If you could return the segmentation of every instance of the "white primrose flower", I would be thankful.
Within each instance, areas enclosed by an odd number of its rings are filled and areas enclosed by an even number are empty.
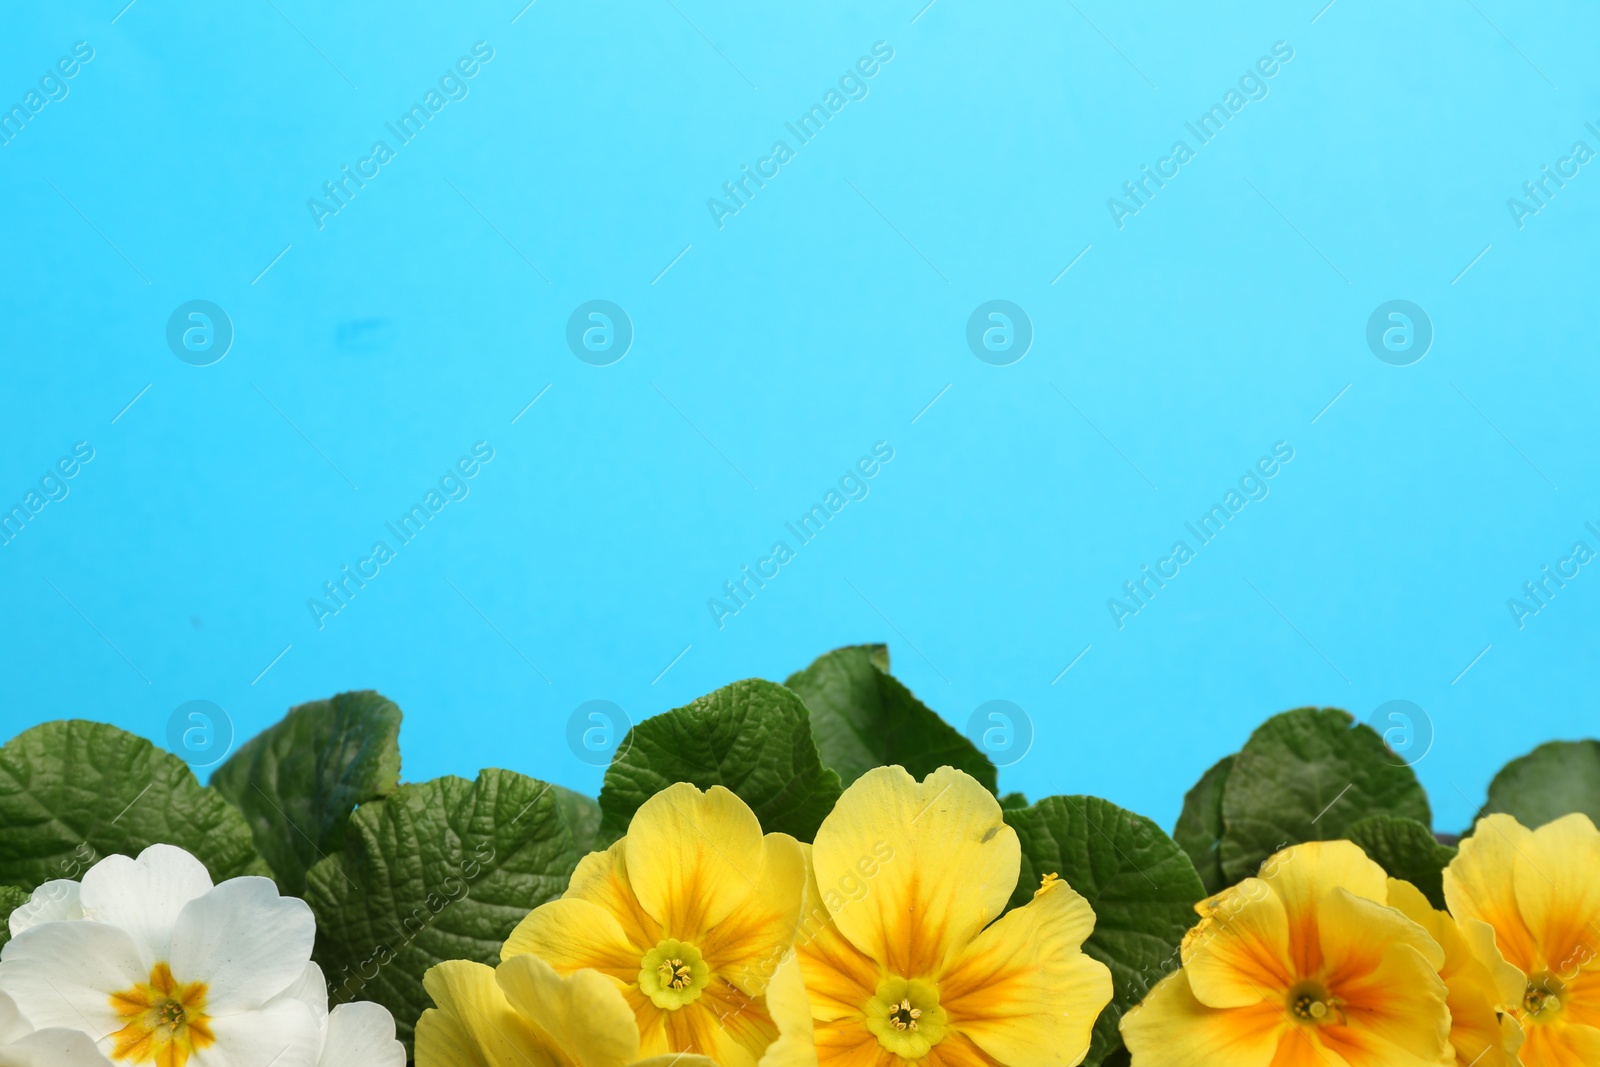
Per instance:
[[[107,1067],[107,1062],[87,1035],[77,1031],[58,1028],[35,1032],[21,1014],[12,999],[0,992],[0,1067]]]
[[[327,986],[322,972],[316,963],[310,963],[302,977],[282,995],[299,999],[311,1008],[319,1020],[321,1039],[321,1052],[317,1067],[405,1067],[407,1059],[403,1045],[395,1037],[394,1019],[386,1008],[372,1002],[354,1002],[335,1006],[330,1013],[327,1004]]]
[[[345,1058],[344,1048],[358,1049],[382,1030],[370,1018],[370,1011],[387,1012],[375,1005],[338,1024],[326,1011],[326,989],[320,972],[310,961],[316,922],[303,900],[281,897],[271,879],[244,876],[214,886],[202,863],[180,848],[153,844],[136,859],[110,855],[85,873],[81,885],[66,880],[47,883],[9,917],[13,938],[0,952],[0,993],[8,994],[32,1026],[71,1029],[88,1035],[111,1063],[193,1067],[318,1067],[319,1062],[340,1062],[344,1067],[389,1067],[380,1042],[365,1061]],[[323,1056],[325,1044],[338,1058],[330,1061]]]

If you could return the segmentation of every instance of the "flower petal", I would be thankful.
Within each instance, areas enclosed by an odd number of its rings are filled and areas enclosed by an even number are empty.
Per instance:
[[[1593,1067],[1600,1062],[1600,1029],[1581,1025],[1536,1025],[1528,1027],[1526,1042],[1521,1051],[1521,1061],[1527,1067]]]
[[[662,926],[644,911],[627,878],[625,840],[619,840],[605,851],[590,853],[580,861],[563,896],[587,900],[609,911],[619,922],[629,943],[640,950],[640,955],[663,939]]]
[[[1010,1067],[1064,1067],[1078,1062],[1086,1055],[1094,1022],[1114,994],[1109,968],[1081,952],[1081,943],[1093,930],[1095,916],[1088,902],[1061,880],[1041,889],[1028,904],[1010,912],[981,932],[939,978],[940,1005],[948,1014],[950,1024],[996,1060]]]
[[[4,1046],[29,1034],[33,1028],[22,1015],[15,1002],[8,994],[0,991],[0,1046]]]
[[[282,897],[270,878],[244,877],[227,880],[185,906],[173,929],[170,961],[174,975],[183,982],[202,981],[208,985],[208,1013],[219,1016],[259,1007],[280,994],[302,977],[310,960],[316,924],[309,906],[300,898]]]
[[[900,766],[869,769],[847,789],[818,830],[812,852],[816,879],[836,926],[856,947],[903,978],[930,978],[938,975],[977,932],[1001,914],[1016,885],[1021,862],[1017,834],[1004,823],[998,801],[968,774],[943,766],[918,783]]]
[[[726,978],[752,997],[761,995],[792,943],[799,918],[803,887],[808,874],[799,844],[787,834],[773,833],[764,838],[764,861],[753,892],[728,916],[709,930],[697,946],[714,973]]]
[[[1262,878],[1245,879],[1222,898],[1223,904],[1201,924],[1200,934],[1185,941],[1184,968],[1191,991],[1198,1001],[1213,1008],[1238,1008],[1268,1000],[1276,1004],[1300,974],[1289,956],[1289,919],[1284,899]]]
[[[887,1050],[863,1023],[848,1021],[838,1024],[818,1024],[815,1030],[816,1053],[820,1067],[906,1067],[906,1062]]]
[[[1543,958],[1544,968],[1563,975],[1593,962],[1600,952],[1600,835],[1587,815],[1575,813],[1549,823],[1534,831],[1517,852],[1512,880],[1519,910]]]
[[[1279,1054],[1281,1038],[1310,1045],[1295,1038],[1279,1004],[1263,1002],[1247,1007],[1216,1009],[1202,1004],[1193,994],[1186,974],[1181,970],[1162,979],[1133,1010],[1123,1017],[1119,1028],[1135,1063],[1143,1067],[1156,1063],[1162,1067],[1274,1067],[1299,1066],[1297,1061]],[[1295,1055],[1291,1045],[1286,1056]]]
[[[822,1021],[853,1019],[877,1046],[877,1039],[866,1030],[863,1021],[863,1007],[874,995],[882,974],[880,966],[843,937],[835,925],[817,889],[810,862],[812,845],[802,843],[801,850],[807,861],[807,888],[802,900],[802,916],[796,932],[795,949],[814,1019]]]
[[[33,927],[7,943],[0,957],[0,991],[9,994],[24,1017],[37,1029],[60,1027],[84,1031],[98,1041],[124,1026],[112,1007],[110,995],[149,980],[150,972],[134,939],[123,929],[98,922],[50,922]]]
[[[512,1009],[496,980],[495,971],[486,965],[455,959],[435,965],[424,975],[424,988],[437,1006],[424,1010],[416,1026],[415,1055],[417,1067],[565,1067],[548,1040],[531,1021]]]
[[[502,947],[501,960],[505,961],[523,954],[535,954],[565,975],[584,968],[598,970],[624,985],[637,983],[645,947],[631,945],[614,915],[600,906],[583,899],[565,897],[537,907],[517,925]]]
[[[798,959],[792,951],[779,965],[766,989],[766,1006],[780,1034],[766,1050],[759,1061],[759,1067],[819,1067],[815,1046],[812,1013]]]
[[[354,1002],[336,1006],[327,1019],[319,1067],[406,1067],[407,1058],[404,1046],[396,1039],[394,1018],[386,1008],[372,1002]]]
[[[34,890],[29,900],[12,912],[9,918],[9,928],[13,937],[40,923],[49,921],[78,920],[84,917],[81,905],[81,885],[74,880],[61,879],[45,882]]]
[[[1317,924],[1326,970],[1324,980],[1329,992],[1341,1001],[1344,1025],[1323,1025],[1317,1030],[1325,1045],[1340,1053],[1356,1067],[1448,1063],[1455,1059],[1449,1043],[1450,1020],[1446,987],[1436,970],[1443,962],[1443,952],[1421,927],[1396,910],[1337,887],[1320,902]]]
[[[1509,815],[1495,814],[1479,820],[1472,835],[1460,841],[1458,853],[1443,873],[1443,888],[1449,911],[1460,921],[1479,920],[1494,928],[1498,947],[1506,960],[1527,974],[1539,969],[1534,939],[1522,917],[1514,885],[1514,871],[1518,852],[1529,844],[1532,833]]]
[[[654,795],[636,811],[623,842],[629,881],[644,911],[662,925],[665,935],[699,945],[705,932],[728,917],[755,890],[766,854],[759,820],[742,800],[724,787],[714,786],[704,793],[688,783],[678,783]]]
[[[191,1062],[196,1067],[317,1067],[321,1041],[320,1028],[309,1007],[297,1000],[282,1000],[259,1009],[212,1018],[209,1025],[216,1043],[193,1052]]]
[[[313,962],[308,964],[300,977],[274,999],[294,999],[306,1004],[312,1011],[320,1026],[324,1025],[329,1015],[328,992],[323,973],[318,965]]]
[[[81,906],[85,917],[124,928],[141,948],[146,968],[170,958],[171,934],[184,907],[214,887],[204,864],[183,849],[157,843],[146,848],[136,860],[122,855],[107,856],[87,871],[82,879]]]
[[[1328,893],[1336,887],[1362,898],[1382,904],[1386,901],[1388,876],[1382,867],[1370,859],[1360,847],[1348,840],[1308,842],[1295,845],[1264,861],[1259,876],[1282,898],[1288,923],[1289,939],[1288,957],[1296,974],[1303,976],[1316,973],[1321,968],[1318,910]]]
[[[495,971],[496,980],[511,1007],[543,1029],[557,1045],[581,1067],[622,1067],[639,1057],[639,1038],[633,1012],[612,980],[595,970],[580,969],[564,977],[536,955],[524,954],[504,961]]]
[[[0,1063],[7,1067],[109,1067],[109,1062],[99,1051],[88,1035],[73,1030],[53,1028],[34,1033],[0,1049]]]
[[[709,1056],[721,1067],[756,1067],[760,1054],[776,1036],[776,1029],[761,1007],[739,995],[729,997],[721,994],[738,994],[730,985],[719,990],[709,986],[697,1001],[664,1014],[663,1021],[668,1050]]]

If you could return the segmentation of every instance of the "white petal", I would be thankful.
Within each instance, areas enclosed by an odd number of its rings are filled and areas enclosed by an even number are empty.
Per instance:
[[[42,922],[62,920],[78,920],[84,917],[80,901],[80,884],[74,880],[61,879],[45,882],[35,890],[29,900],[11,913],[9,923],[11,936],[17,936],[27,929]]]
[[[150,979],[149,969],[144,965],[139,948],[124,930],[100,923],[86,922],[51,922],[34,927],[7,943],[0,966],[0,989],[12,998],[24,1017],[36,1028],[62,1027],[87,1032],[98,1041],[124,1025],[112,1009],[110,996]]]
[[[281,897],[270,878],[243,877],[228,880],[185,906],[172,933],[170,962],[174,976],[183,982],[204,981],[208,986],[207,1013],[225,1015],[261,1007],[302,978],[310,959],[315,933],[315,921],[308,905],[302,899]]]
[[[327,988],[323,973],[315,962],[308,964],[300,977],[274,999],[293,999],[306,1004],[317,1018],[320,1027],[325,1027],[328,1015]]]
[[[212,888],[212,882],[203,864],[181,848],[160,844],[147,847],[136,860],[120,855],[107,856],[84,874],[82,885],[81,900],[84,917],[121,927],[127,931],[143,951],[146,968],[169,959],[171,934],[183,907]]]
[[[25,1036],[32,1031],[32,1027],[21,1014],[14,1001],[9,995],[0,991],[0,1048]]]
[[[405,1067],[407,1061],[404,1048],[395,1038],[395,1024],[390,1012],[380,1005],[369,1002],[353,1002],[337,1006],[329,1016],[319,1067]]]
[[[0,1067],[111,1067],[110,1063],[99,1051],[87,1035],[67,1029],[48,1029],[31,1035],[0,1050]]]
[[[214,1044],[194,1052],[190,1062],[193,1067],[317,1067],[321,1030],[310,1008],[300,1001],[286,998],[261,1009],[212,1019],[210,1025],[216,1040]]]

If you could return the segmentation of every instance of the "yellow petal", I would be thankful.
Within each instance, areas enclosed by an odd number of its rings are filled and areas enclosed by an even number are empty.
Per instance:
[[[757,888],[766,852],[759,820],[742,800],[719,785],[704,793],[688,783],[677,783],[651,797],[636,811],[623,842],[628,880],[644,911],[662,926],[664,935],[699,945],[706,931],[728,917]]]
[[[1489,966],[1475,952],[1467,937],[1448,913],[1434,909],[1421,892],[1408,882],[1391,878],[1388,891],[1389,904],[1424,929],[1442,948],[1445,961],[1438,971],[1447,988],[1447,1003],[1450,1013],[1450,1040],[1458,1063],[1492,1067],[1506,1067],[1514,1062],[1515,1044],[1509,1050],[1496,1008],[1502,1002],[1501,991]],[[1499,959],[1499,966],[1509,968],[1516,982],[1512,995],[1519,1001],[1525,985],[1519,972]],[[1475,923],[1477,929],[1488,933],[1487,948],[1498,961],[1499,955],[1493,944],[1492,933],[1485,924]],[[1513,1039],[1520,1042],[1520,1028],[1513,1028]]]
[[[664,1030],[668,1049],[710,1056],[721,1067],[756,1067],[762,1053],[779,1034],[762,1002],[749,1000],[733,987],[724,983],[709,985],[698,1000],[681,1008],[663,1013]]]
[[[1593,1067],[1600,1062],[1600,1029],[1581,1025],[1543,1025],[1535,1024],[1528,1027],[1526,1041],[1520,1053],[1523,1067]]]
[[[1443,878],[1445,898],[1450,911],[1459,921],[1480,920],[1494,929],[1498,946],[1506,960],[1526,973],[1537,970],[1537,953],[1532,936],[1520,913],[1514,885],[1514,873],[1518,852],[1529,843],[1533,834],[1509,815],[1495,814],[1478,821],[1473,835],[1461,841],[1457,855],[1445,870]]]
[[[797,957],[791,952],[780,964],[767,987],[765,1004],[780,1034],[760,1058],[759,1067],[819,1067],[815,1045],[811,1011]]]
[[[580,1067],[622,1067],[638,1058],[639,1040],[634,1014],[612,980],[595,970],[583,969],[564,977],[536,955],[522,954],[505,961],[496,969],[495,978],[510,1005],[545,1031]]]
[[[799,844],[787,834],[773,833],[764,838],[764,860],[753,892],[728,916],[708,930],[698,947],[714,973],[726,978],[752,997],[761,995],[792,943],[800,912],[802,894],[807,872]]]
[[[532,1023],[511,1008],[495,979],[495,970],[481,964],[456,959],[435,965],[424,975],[424,988],[437,1006],[424,1011],[416,1026],[415,1043],[416,1067],[568,1067],[564,1061]]]
[[[536,954],[561,974],[569,974],[584,968],[597,970],[624,984],[637,983],[644,950],[629,943],[621,926],[611,912],[586,900],[564,897],[537,907],[519,923],[502,947],[502,962],[523,954]]]
[[[1278,1057],[1280,1043],[1291,1047],[1294,1039],[1280,1003],[1264,1002],[1248,1007],[1221,1009],[1209,1008],[1194,997],[1186,974],[1181,970],[1161,980],[1136,1007],[1123,1017],[1119,1027],[1136,1067],[1283,1067],[1297,1061]],[[1314,1056],[1307,1066],[1318,1062]]]
[[[1394,909],[1337,888],[1322,899],[1317,923],[1326,970],[1324,981],[1344,1018],[1344,1025],[1323,1025],[1316,1031],[1324,1044],[1343,1055],[1355,1067],[1449,1063],[1455,1059],[1449,1043],[1450,1014],[1446,1003],[1447,990],[1437,971],[1444,953],[1420,926]]]
[[[939,981],[939,1004],[948,1014],[949,1024],[1006,1067],[1068,1067],[1079,1062],[1087,1052],[1093,1024],[1114,993],[1109,968],[1081,952],[1081,943],[1093,931],[1095,916],[1088,902],[1061,880],[1037,893],[1027,905],[1013,910],[981,932],[953,962]]]
[[[815,1040],[819,1067],[906,1067],[906,1062],[887,1050],[865,1026],[857,1021],[847,1020],[836,1024],[820,1023],[816,1025]]]
[[[1532,833],[1516,854],[1513,879],[1518,908],[1544,964],[1533,968],[1566,974],[1592,962],[1600,952],[1600,833],[1586,815],[1577,812],[1544,825]]]
[[[1388,874],[1354,843],[1340,840],[1312,842],[1295,845],[1263,862],[1260,875],[1283,900],[1289,928],[1289,958],[1298,974],[1309,975],[1317,972],[1321,965],[1317,915],[1320,903],[1333,888],[1340,888],[1356,896],[1382,904],[1386,898]]]
[[[676,1053],[656,1055],[636,1061],[631,1067],[719,1067],[715,1062],[707,1057],[688,1054]]]
[[[629,943],[644,951],[660,942],[664,936],[660,925],[645,912],[628,881],[625,857],[625,839],[620,839],[607,850],[588,854],[577,865],[564,896],[587,900],[607,910],[618,920]]]
[[[855,946],[902,978],[934,978],[976,933],[1001,914],[1016,884],[1020,866],[1020,846],[1015,832],[1005,824],[996,798],[968,774],[943,766],[918,784],[902,767],[890,766],[869,770],[847,789],[819,829],[812,852],[816,879],[836,926]],[[860,885],[859,898],[850,890]]]
[[[1225,896],[1217,911],[1203,921],[1196,936],[1186,940],[1185,967],[1191,992],[1199,1002],[1214,1008],[1236,1008],[1268,1001],[1277,1005],[1302,973],[1296,971],[1289,957],[1289,921],[1284,901],[1263,879],[1246,879]]]

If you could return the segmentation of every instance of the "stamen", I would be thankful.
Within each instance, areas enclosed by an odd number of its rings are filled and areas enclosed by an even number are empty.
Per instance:
[[[922,1016],[922,1009],[913,1007],[908,999],[902,999],[898,1006],[891,1009],[889,1017],[892,1025],[899,1031],[918,1030],[917,1020]]]
[[[658,967],[657,972],[663,984],[675,991],[681,991],[689,985],[692,978],[689,966],[680,958],[670,958],[662,961]]]

